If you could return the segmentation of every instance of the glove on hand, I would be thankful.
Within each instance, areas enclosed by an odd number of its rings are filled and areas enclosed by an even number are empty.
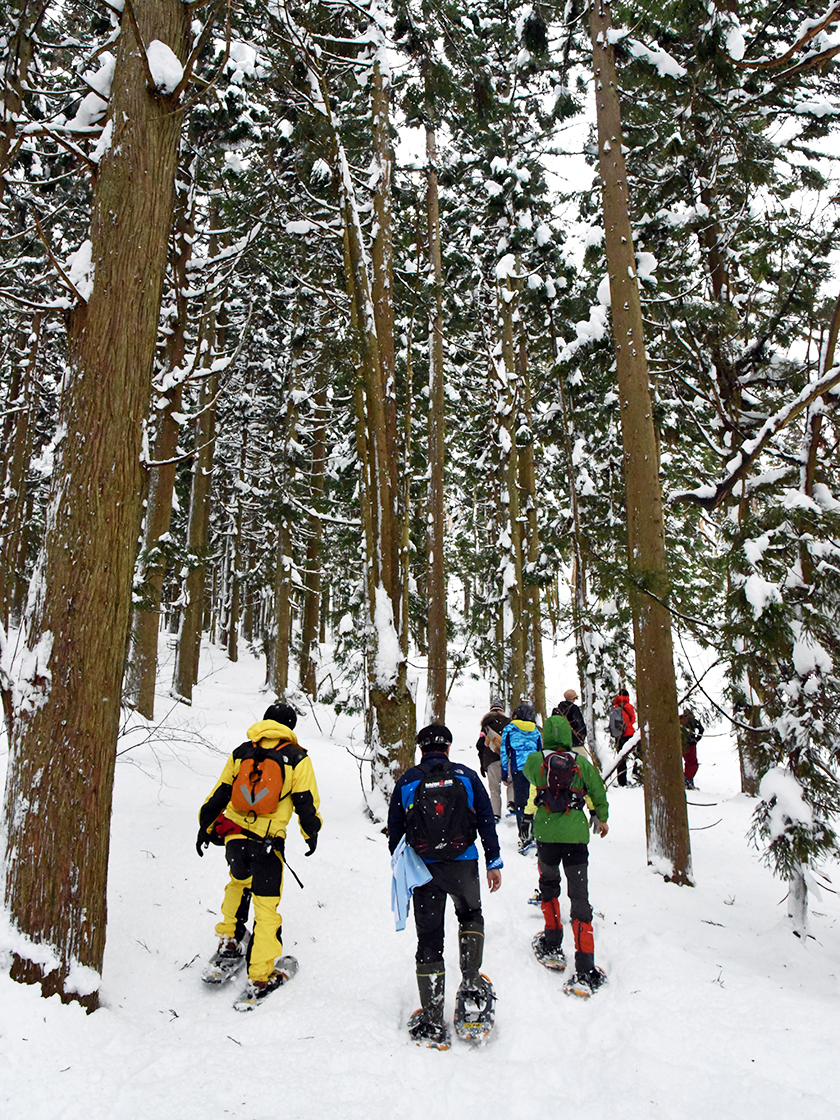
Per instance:
[[[210,846],[211,842],[210,837],[204,828],[199,828],[196,844],[196,849],[198,856],[203,858],[204,849]]]
[[[305,854],[306,857],[310,856],[316,849],[317,845],[317,834],[316,834],[306,839],[307,846],[308,850]]]

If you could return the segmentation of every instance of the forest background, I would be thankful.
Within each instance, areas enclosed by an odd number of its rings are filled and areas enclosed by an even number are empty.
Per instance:
[[[793,928],[806,933],[808,889],[824,858],[836,853],[838,528],[835,340],[840,309],[834,265],[837,217],[833,148],[839,8],[794,3],[535,4],[196,2],[141,0],[113,4],[11,0],[0,19],[4,81],[0,141],[3,481],[0,499],[2,690],[10,747],[4,810],[6,903],[21,940],[11,974],[95,1008],[104,949],[109,820],[122,703],[152,721],[159,629],[177,636],[172,695],[190,704],[205,633],[235,661],[242,645],[263,653],[270,690],[365,713],[372,813],[410,758],[417,720],[446,719],[447,690],[470,658],[507,706],[529,696],[546,715],[543,638],[572,643],[590,737],[620,683],[638,692],[649,862],[675,884],[693,881],[676,712],[724,713],[734,726],[744,792],[756,798],[752,835],[790,890]],[[712,650],[723,688],[709,693],[688,649]],[[428,665],[425,712],[415,712],[411,656]],[[425,158],[395,160],[396,140],[419,135]]]

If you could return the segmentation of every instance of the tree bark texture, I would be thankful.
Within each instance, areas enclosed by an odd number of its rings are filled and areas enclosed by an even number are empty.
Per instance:
[[[26,511],[27,499],[25,482],[30,453],[33,413],[35,406],[34,389],[35,371],[43,316],[39,313],[34,316],[29,338],[19,352],[19,358],[14,364],[5,406],[1,435],[4,460],[0,467],[0,574],[0,627],[7,628],[10,621],[18,622],[21,601],[24,597],[24,564],[27,550]]]
[[[445,444],[445,398],[442,301],[442,268],[437,168],[436,138],[434,128],[426,125],[428,251],[435,288],[434,302],[430,325],[428,444],[429,475],[427,509],[427,573],[428,615],[427,722],[445,723],[447,683],[447,622],[446,577],[444,554],[445,507],[444,496]]]
[[[670,880],[683,884],[691,884],[691,857],[683,773],[670,614],[666,606],[670,588],[667,567],[657,434],[654,422],[643,331],[643,323],[630,216],[629,194],[622,145],[620,111],[614,53],[607,40],[612,21],[606,0],[595,0],[590,9],[604,221],[621,416],[627,510],[629,595],[633,618],[639,718],[645,764],[645,792],[648,860]]]
[[[79,304],[68,314],[69,365],[58,419],[64,433],[58,448],[44,540],[26,615],[26,659],[20,666],[5,796],[7,843],[5,898],[14,924],[42,954],[52,954],[55,967],[18,956],[12,968],[15,979],[41,983],[43,991],[96,1008],[106,929],[106,890],[112,790],[142,486],[140,458],[143,424],[147,413],[169,233],[182,115],[172,99],[148,88],[146,65],[134,30],[126,18],[118,45],[112,97],[113,143],[102,159],[95,190],[90,236],[95,275],[88,302]],[[190,14],[179,0],[133,0],[142,42],[161,39],[186,61]]]

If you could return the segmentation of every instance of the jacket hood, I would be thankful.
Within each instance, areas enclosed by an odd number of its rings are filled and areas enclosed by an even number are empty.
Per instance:
[[[270,744],[285,742],[297,743],[297,738],[293,730],[285,725],[272,720],[262,720],[251,726],[246,733],[249,740],[255,744],[264,739]]]
[[[536,728],[535,722],[516,718],[509,721],[521,730],[525,732],[533,732]]]
[[[570,750],[572,746],[572,736],[571,727],[567,719],[562,716],[550,716],[543,725],[542,734],[543,745],[545,749],[553,750],[562,749]]]

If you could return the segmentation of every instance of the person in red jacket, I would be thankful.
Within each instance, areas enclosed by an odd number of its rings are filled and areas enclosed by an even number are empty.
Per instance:
[[[625,744],[635,734],[636,728],[635,722],[636,718],[636,712],[629,698],[629,694],[626,689],[620,689],[614,699],[613,708],[620,708],[623,722],[623,730],[616,742],[616,752],[620,753]],[[617,764],[617,781],[620,786],[627,786],[627,755]]]

